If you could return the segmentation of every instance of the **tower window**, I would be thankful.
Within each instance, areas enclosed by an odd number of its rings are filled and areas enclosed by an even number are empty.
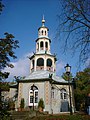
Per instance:
[[[47,59],[47,66],[51,67],[52,65],[52,60],[51,59]]]
[[[45,30],[45,34],[46,36],[46,32]]]
[[[46,48],[48,48],[48,42],[46,42],[45,45]]]
[[[39,34],[40,36],[40,32],[39,30]]]
[[[39,58],[38,60],[37,58],[37,66],[44,66],[44,59],[43,58]]]
[[[40,47],[43,47],[43,41],[40,42]]]
[[[39,50],[39,43],[37,43],[37,50]]]
[[[42,36],[43,34],[43,29],[42,31]]]
[[[32,68],[34,68],[34,60],[32,60]]]

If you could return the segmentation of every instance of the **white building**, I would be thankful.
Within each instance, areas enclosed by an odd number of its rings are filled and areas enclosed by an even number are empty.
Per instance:
[[[40,98],[42,98],[44,102],[45,106],[45,111],[47,111],[50,113],[54,112],[52,113],[68,112],[69,110],[69,96],[68,81],[66,81],[60,77],[56,75],[56,60],[57,60],[55,55],[51,54],[50,47],[51,41],[48,35],[49,30],[46,26],[45,28],[45,22],[44,17],[42,21],[42,25],[38,30],[38,37],[36,41],[36,51],[30,58],[30,75],[27,77],[26,77],[23,79],[18,80],[18,104],[17,106],[19,109],[21,100],[23,97],[25,101],[25,107],[29,107],[32,108],[33,106],[33,104],[35,109],[36,108],[38,107],[38,102]],[[71,87],[71,97],[72,107],[73,109],[72,90],[72,84]],[[33,92],[32,88],[33,84],[35,89],[34,92],[34,99],[33,98]],[[33,103],[33,99],[34,101],[34,104]]]

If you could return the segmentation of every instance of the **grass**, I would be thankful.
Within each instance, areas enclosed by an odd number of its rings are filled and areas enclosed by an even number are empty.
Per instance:
[[[37,116],[32,118],[32,120],[90,120],[90,116],[86,115],[49,115],[47,116]],[[29,118],[25,120],[31,120]]]
[[[20,116],[20,119],[25,120],[90,120],[90,115],[88,115],[77,113],[72,115],[66,114],[56,114],[58,115],[54,114],[53,115],[47,114],[48,115],[44,114],[34,114],[32,115],[30,111],[30,113],[25,111],[20,111],[22,112],[13,112],[12,116],[13,115],[12,117],[4,115],[3,117],[1,116],[0,115],[0,120],[15,120],[14,116],[15,118],[15,116],[18,117],[18,120]],[[22,115],[24,116],[26,117],[22,117]]]

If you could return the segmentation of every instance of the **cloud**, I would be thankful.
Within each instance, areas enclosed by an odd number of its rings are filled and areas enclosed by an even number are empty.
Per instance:
[[[86,62],[86,67],[90,67],[90,58],[88,58]]]
[[[62,61],[58,61],[56,65],[56,72],[59,76],[61,74],[64,69],[65,63]]]
[[[10,63],[14,65],[14,68],[5,67],[7,68],[3,69],[5,70],[3,71],[10,72],[10,74],[7,80],[8,81],[12,81],[14,77],[15,76],[19,76],[23,77],[24,76],[28,76],[30,72],[30,61],[28,57],[29,56],[33,55],[31,54],[33,53],[27,53],[29,54],[25,54],[22,58],[19,58],[16,62],[12,62]]]
[[[15,75],[16,76],[22,76],[20,77],[28,76],[30,73],[30,61],[28,57],[32,55],[33,53],[32,52],[30,53],[25,54],[22,58],[19,58],[16,62],[12,62],[10,63],[14,65],[14,68],[6,67],[4,70],[4,71],[9,72],[10,72],[10,74],[7,80],[8,81],[13,81]],[[59,77],[62,72],[64,68],[65,64],[64,62],[60,61],[59,60],[56,64],[56,72],[58,76],[59,74]]]

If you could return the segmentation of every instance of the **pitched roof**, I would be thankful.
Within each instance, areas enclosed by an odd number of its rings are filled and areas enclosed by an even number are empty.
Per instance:
[[[35,71],[31,73],[30,74],[29,76],[22,79],[20,80],[24,81],[27,80],[28,81],[33,80],[37,80],[41,79],[39,80],[43,79],[41,80],[46,79],[50,79],[50,75],[52,74],[52,79],[56,82],[61,82],[59,83],[63,82],[61,83],[67,83],[67,81],[66,81],[62,78],[56,75],[55,74],[55,73],[47,71]]]

